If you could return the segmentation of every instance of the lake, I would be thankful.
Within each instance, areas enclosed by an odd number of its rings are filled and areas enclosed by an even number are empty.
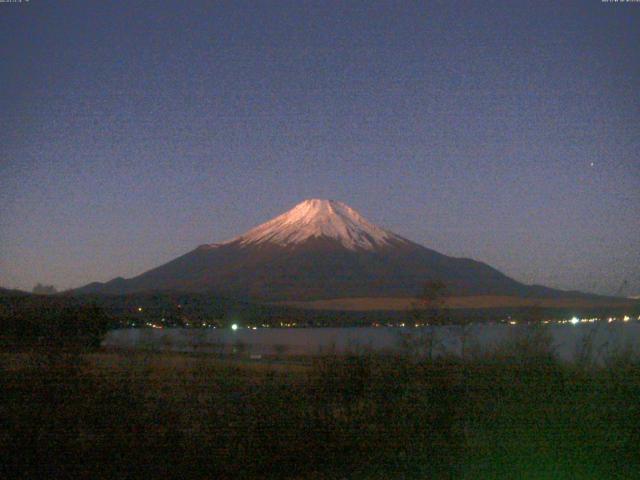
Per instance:
[[[465,331],[462,327],[453,326],[410,328],[380,327],[333,328],[261,328],[254,330],[241,328],[237,330],[205,328],[201,329],[167,328],[118,329],[109,332],[103,342],[103,347],[131,349],[139,349],[231,354],[240,353],[254,356],[269,355],[319,355],[333,353],[360,353],[368,351],[387,353],[406,351],[407,344],[426,344],[431,338],[435,339],[433,351],[435,355],[449,354],[460,355],[464,347],[465,352],[489,352],[507,342],[535,334],[535,327],[528,325],[512,325],[500,323],[470,325]],[[573,360],[586,342],[590,344],[597,360],[601,361],[613,352],[629,351],[640,352],[640,322],[636,321],[607,323],[603,321],[589,324],[550,324],[540,326],[548,334],[553,351],[563,360]]]

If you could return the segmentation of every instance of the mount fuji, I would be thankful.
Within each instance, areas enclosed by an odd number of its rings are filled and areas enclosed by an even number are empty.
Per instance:
[[[417,296],[426,281],[437,280],[445,283],[448,295],[461,297],[478,296],[502,296],[526,298],[557,298],[587,296],[576,292],[567,292],[539,286],[531,286],[520,283],[484,263],[470,259],[450,257],[422,246],[371,223],[346,204],[332,200],[310,199],[300,203],[290,210],[226,242],[200,246],[180,257],[131,279],[117,278],[105,283],[92,283],[73,292],[78,293],[121,294],[157,291],[208,293],[261,302],[302,302],[357,298],[382,299],[405,299]]]

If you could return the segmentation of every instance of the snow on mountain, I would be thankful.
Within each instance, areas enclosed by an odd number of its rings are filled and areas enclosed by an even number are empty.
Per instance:
[[[227,242],[224,244],[238,243],[242,246],[269,243],[285,246],[302,243],[311,238],[327,237],[338,241],[349,250],[371,250],[390,245],[392,241],[406,243],[404,239],[369,222],[356,211],[344,203],[331,200],[315,199],[309,199],[300,203],[290,210],[279,216],[250,230],[246,233]]]

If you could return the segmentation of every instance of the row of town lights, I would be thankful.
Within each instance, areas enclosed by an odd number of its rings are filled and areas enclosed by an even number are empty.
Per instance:
[[[564,324],[568,323],[572,325],[576,325],[580,323],[595,323],[601,320],[598,318],[579,318],[575,316],[568,320],[559,320],[555,323]],[[632,319],[627,315],[625,315],[622,319],[623,322],[628,322]],[[615,317],[610,317],[606,319],[609,324],[617,320]],[[510,320],[508,325],[516,325],[519,323],[515,320]],[[236,331],[239,327],[236,323],[231,326],[232,330]],[[543,320],[542,323],[546,324],[551,323],[551,320]],[[407,325],[404,323],[400,323],[399,326],[404,327]],[[247,328],[255,330],[258,328],[254,326]],[[280,324],[286,326],[294,325],[296,324]],[[420,327],[420,324],[415,324],[415,327]],[[375,324],[372,326],[380,326],[380,324]],[[636,319],[640,322],[640,316]]]
[[[560,320],[556,323],[563,324],[569,323],[573,325],[576,325],[580,323],[593,323],[599,321],[599,318],[579,318],[575,316],[568,320]],[[297,323],[281,323],[280,326],[289,327],[295,327]],[[146,325],[153,328],[163,328],[162,326],[147,322]],[[231,325],[231,328],[234,332],[240,328],[238,324],[235,323]],[[622,319],[623,322],[629,322],[632,318],[625,314]],[[606,319],[609,324],[617,320],[615,317],[610,317]],[[508,325],[517,325],[517,320],[510,320]],[[257,326],[249,326],[248,329],[257,330]],[[542,323],[547,324],[551,322],[550,320],[543,320]],[[143,308],[141,307],[137,307],[138,312],[142,312]],[[399,327],[405,327],[405,323],[400,323]],[[207,323],[202,323],[203,328],[207,326]],[[416,328],[420,326],[419,324],[415,324]],[[374,326],[379,326],[379,324],[375,324]],[[640,322],[640,315],[638,318]],[[164,321],[163,317],[162,321]]]

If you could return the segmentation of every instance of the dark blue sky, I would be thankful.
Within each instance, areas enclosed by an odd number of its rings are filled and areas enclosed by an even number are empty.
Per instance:
[[[32,0],[21,4],[0,3],[0,150],[0,285],[30,289],[38,281],[63,288],[138,274],[202,244],[226,240],[312,196],[345,201],[375,223],[443,253],[482,260],[523,282],[615,294],[624,280],[629,282],[623,294],[640,294],[640,4],[592,1],[479,2],[307,2],[49,1]]]

